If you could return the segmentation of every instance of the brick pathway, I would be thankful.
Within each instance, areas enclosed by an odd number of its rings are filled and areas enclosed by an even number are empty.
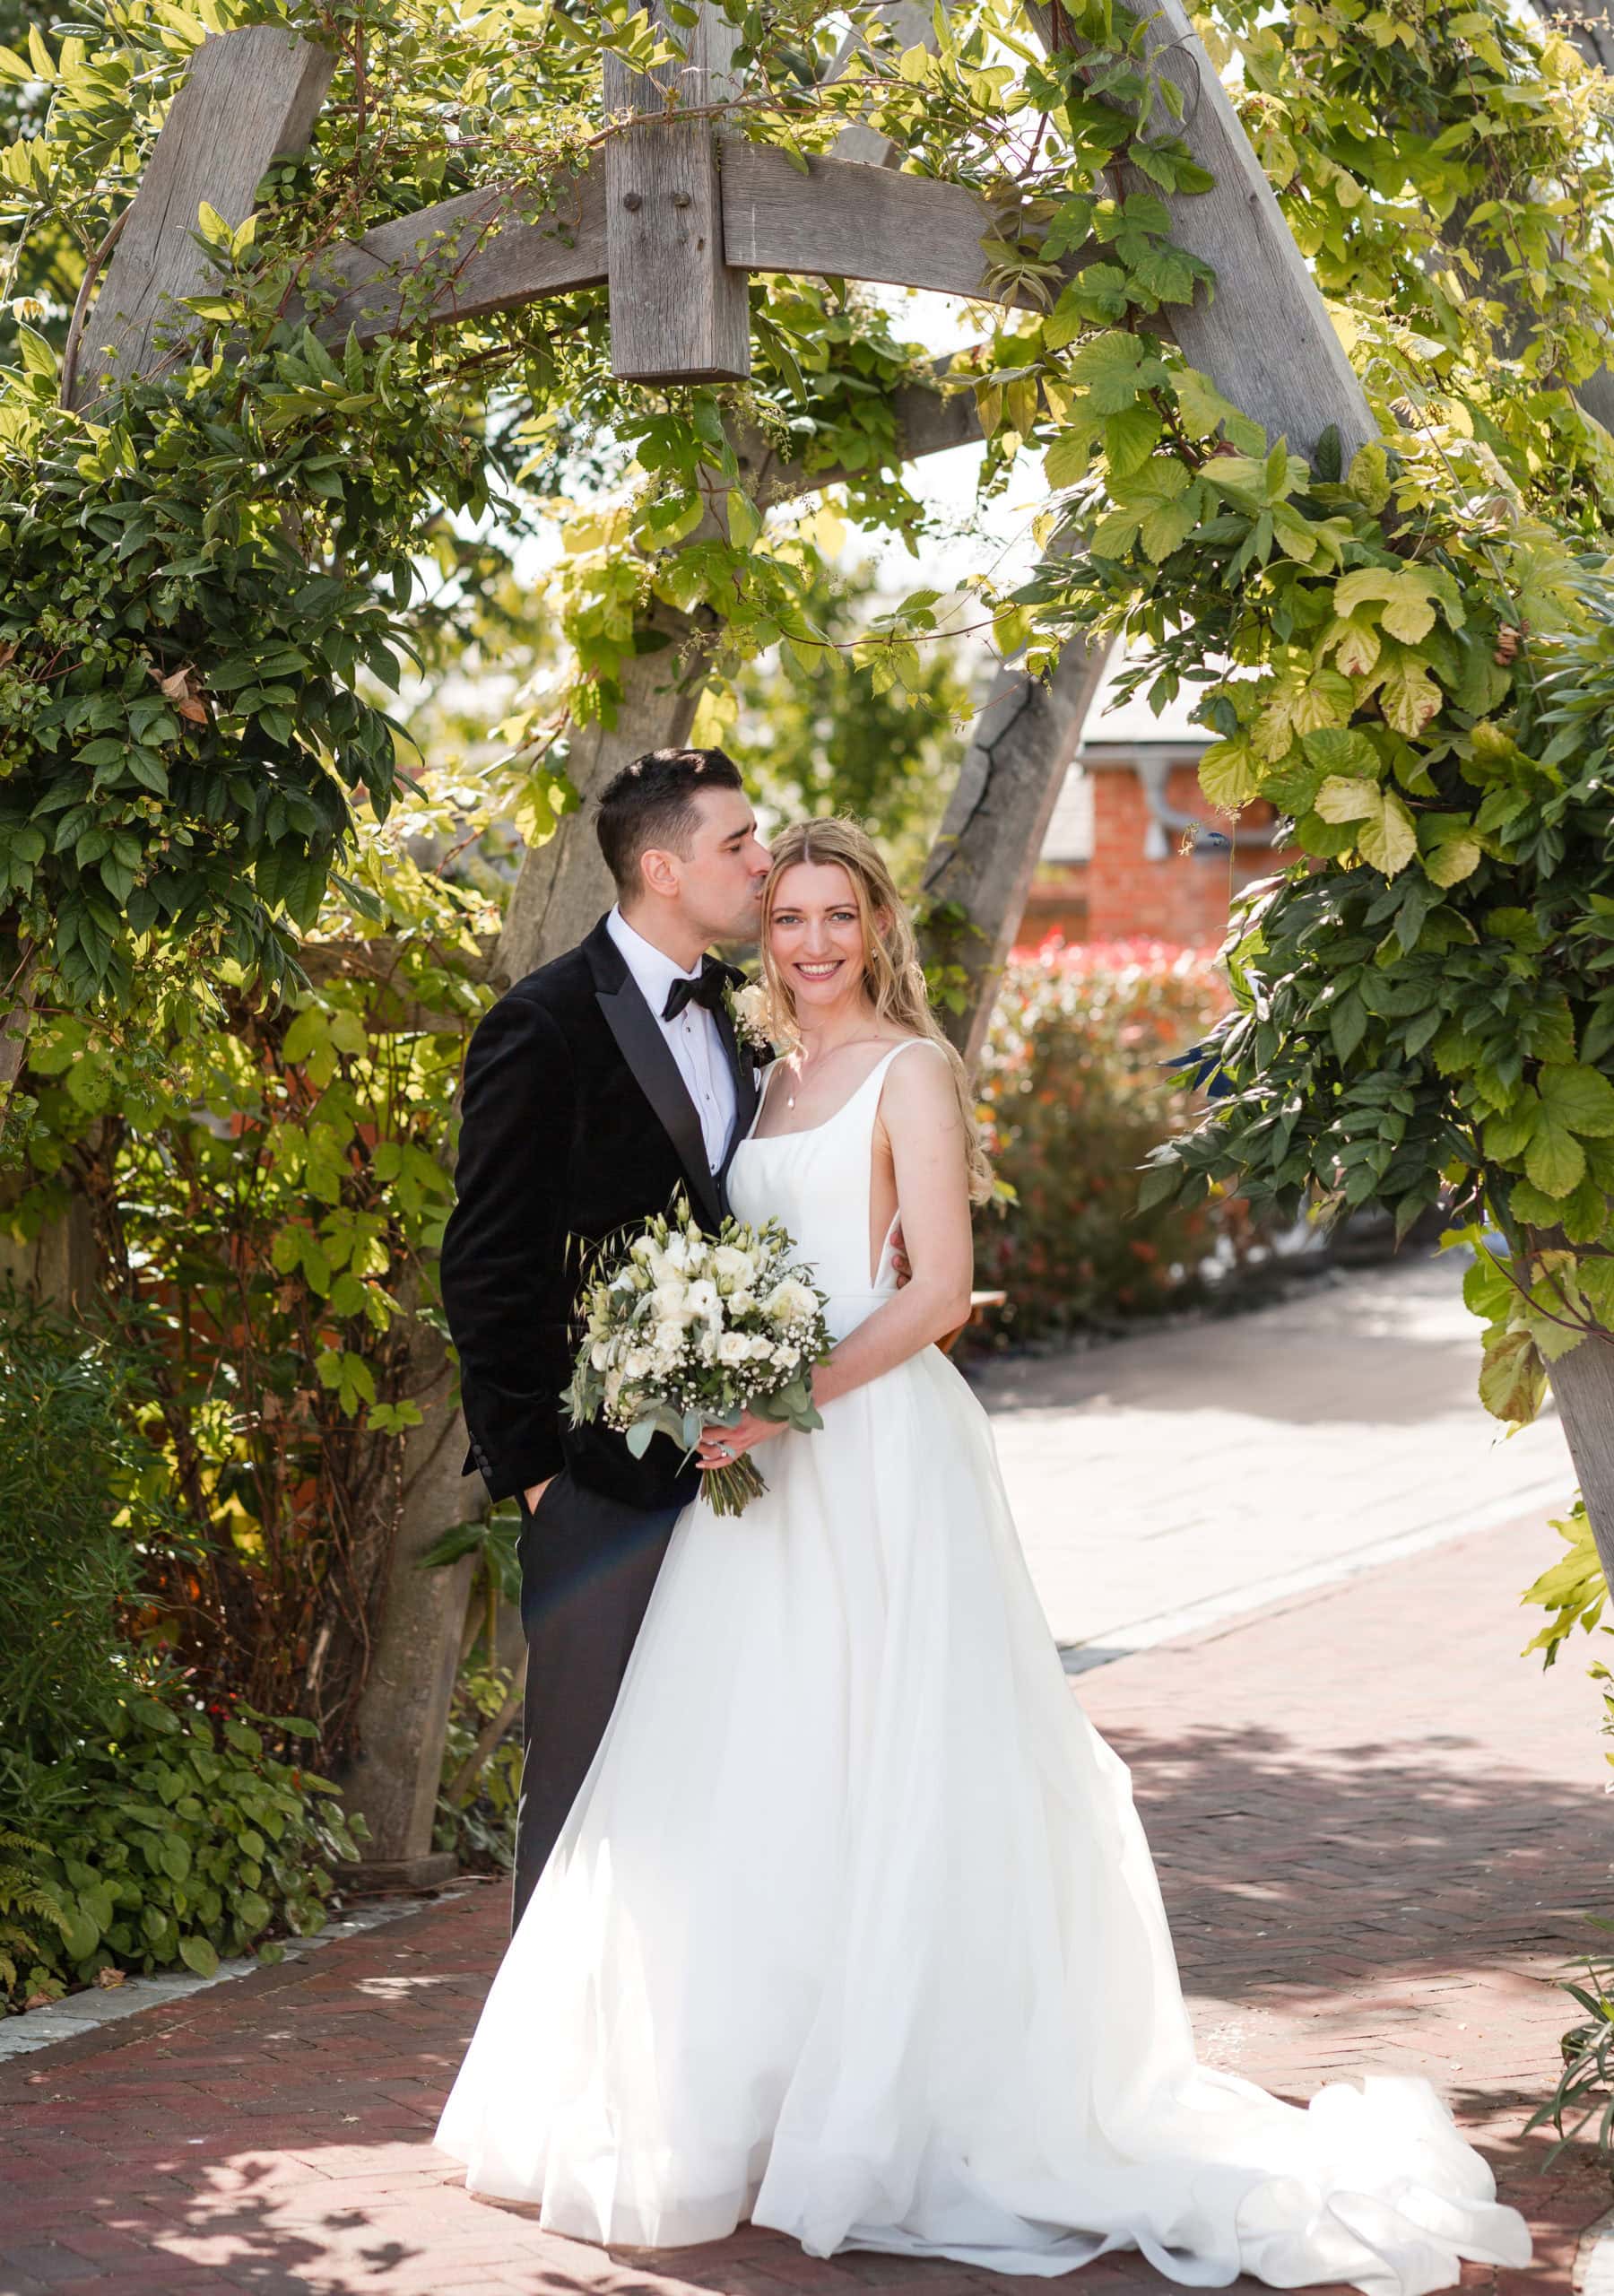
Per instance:
[[[1076,1686],[1094,1718],[1131,1761],[1162,1874],[1203,2053],[1291,2095],[1368,2067],[1425,2072],[1438,2082],[1538,2231],[1542,2270],[1530,2276],[1470,2272],[1465,2286],[1567,2291],[1575,2231],[1607,2205],[1607,2184],[1583,2160],[1539,2174],[1542,2144],[1521,2136],[1528,2111],[1549,2079],[1565,2006],[1548,1979],[1585,1941],[1584,1913],[1614,1911],[1597,1697],[1575,1663],[1545,1678],[1516,1655],[1525,1637],[1514,1597],[1549,1551],[1548,1533],[1529,1522],[1462,1541],[1093,1674]],[[605,2296],[844,2296],[899,2285],[919,2296],[1005,2296],[1028,2285],[958,2268],[869,2257],[816,2263],[776,2236],[748,2231],[707,2250],[610,2256],[544,2236],[521,2213],[469,2202],[427,2140],[502,1939],[502,1892],[490,1889],[15,2064],[0,2074],[0,2296],[79,2287],[94,2296],[545,2296],[571,2290]],[[1076,2293],[1164,2287],[1132,2257],[1089,2267]]]

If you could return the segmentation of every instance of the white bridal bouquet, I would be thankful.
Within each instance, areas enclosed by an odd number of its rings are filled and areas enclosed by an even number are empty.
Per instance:
[[[681,1196],[668,1215],[655,1219],[629,1241],[620,1234],[601,1247],[582,1304],[587,1325],[565,1400],[574,1426],[595,1419],[623,1432],[633,1456],[641,1457],[655,1432],[665,1432],[692,1453],[705,1424],[735,1425],[747,1409],[803,1431],[822,1425],[811,1398],[811,1371],[831,1352],[822,1294],[814,1288],[808,1267],[791,1262],[794,1246],[785,1227],[772,1221],[758,1230],[728,1217],[714,1238],[704,1232]],[[715,1512],[735,1516],[767,1486],[750,1454],[704,1474],[704,1488]]]

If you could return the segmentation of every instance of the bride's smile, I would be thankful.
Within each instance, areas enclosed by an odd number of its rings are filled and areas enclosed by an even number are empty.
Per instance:
[[[788,980],[798,1007],[798,1017],[811,1029],[843,1004],[859,999],[863,983],[864,941],[863,922],[845,869],[835,864],[803,863],[793,868],[769,918],[769,954],[781,975]]]

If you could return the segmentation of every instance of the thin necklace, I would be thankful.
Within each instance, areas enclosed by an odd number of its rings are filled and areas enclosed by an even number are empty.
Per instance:
[[[829,1047],[827,1050],[832,1052],[862,1040],[859,1037],[855,1036],[843,1040],[841,1044]],[[796,1104],[795,1093],[793,1090],[786,1097],[786,1109],[794,1109]]]

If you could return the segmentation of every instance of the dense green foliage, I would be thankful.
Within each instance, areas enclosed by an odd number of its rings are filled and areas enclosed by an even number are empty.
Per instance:
[[[11,1760],[43,1751],[100,1720],[110,1684],[139,1688],[150,1670],[129,1643],[128,1622],[142,1596],[142,1552],[163,1529],[161,1457],[138,1432],[134,1367],[105,1342],[72,1331],[12,1300],[0,1308],[0,1601],[6,1625],[0,1641],[0,1745]]]
[[[1040,1339],[1074,1329],[1104,1330],[1136,1317],[1204,1299],[1218,1281],[1230,1283],[1255,1235],[1245,1204],[1222,1193],[1190,1209],[1161,1205],[1138,1215],[1136,1170],[1149,1152],[1181,1129],[1193,1104],[1190,1088],[1163,1065],[1210,1029],[1227,1004],[1227,987],[1205,957],[1150,944],[1052,948],[1016,961],[1007,971],[981,1068],[980,1089],[998,1176],[1013,1192],[1007,1208],[984,1213],[977,1226],[976,1283],[1009,1295],[997,1326],[1011,1340]]]
[[[290,1006],[256,1005],[237,994],[220,1013],[177,1014],[159,1058],[144,1031],[94,1030],[74,1013],[38,1022],[29,1073],[38,1108],[29,1171],[10,1208],[13,1231],[29,1234],[76,1202],[92,1222],[105,1282],[101,1304],[143,1375],[148,1429],[178,1537],[148,1572],[152,1634],[200,1678],[269,1712],[297,1711],[317,1721],[326,1757],[342,1748],[362,1676],[401,1500],[396,1438],[421,1420],[419,1393],[429,1372],[410,1335],[435,1320],[435,1248],[448,1205],[454,1101],[464,1045],[480,1001],[473,925],[488,921],[481,903],[413,866],[406,841],[432,833],[434,811],[409,804],[357,861],[353,891],[369,914],[329,913],[330,938],[306,950],[321,979]]]
[[[311,1934],[321,1926],[339,1863],[360,1854],[327,1781],[268,1752],[260,1723],[278,1735],[312,1731],[307,1724],[265,1719],[243,1707],[220,1721],[172,1692],[109,1699],[99,1727],[61,1746],[50,1762],[8,1764],[0,1793],[0,1997],[14,2006],[96,1979],[104,1969],[145,1971],[179,1966],[211,1976],[222,1956],[256,1948],[262,1960],[280,1958],[273,1933]]]
[[[13,1304],[0,1320],[0,1570],[8,1628],[0,1644],[0,2000],[12,2006],[96,1979],[102,1970],[183,1966],[211,1974],[222,1952],[237,1952],[288,1929],[303,1934],[319,1926],[338,1860],[358,1854],[325,1782],[282,1754],[314,1731],[306,1721],[274,1721],[223,1695],[204,1706],[167,1653],[162,1589],[185,1581],[195,1557],[181,1512],[170,1503],[168,1463],[145,1430],[158,1412],[139,1358],[113,1344]]]

